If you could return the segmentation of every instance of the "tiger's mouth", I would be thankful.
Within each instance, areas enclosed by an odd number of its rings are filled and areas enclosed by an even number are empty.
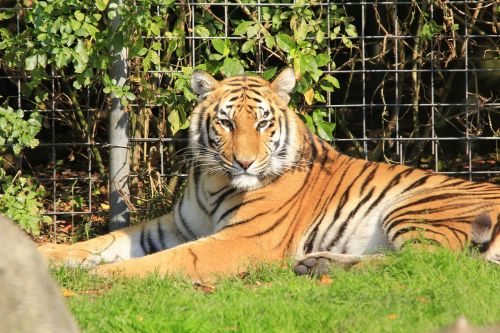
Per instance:
[[[243,190],[250,190],[262,187],[263,185],[262,179],[258,175],[254,175],[246,172],[244,172],[237,175],[231,175],[230,180],[230,184],[234,187]]]
[[[250,190],[262,187],[265,183],[265,179],[268,178],[266,170],[268,169],[268,166],[261,167],[257,169],[253,167],[247,168],[249,169],[244,169],[230,165],[224,164],[223,167],[226,170],[229,181],[232,186],[241,190]]]

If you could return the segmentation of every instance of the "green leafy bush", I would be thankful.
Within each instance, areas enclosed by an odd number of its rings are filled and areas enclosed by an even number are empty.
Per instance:
[[[169,1],[152,0],[137,2],[125,2],[121,6],[105,0],[97,1],[53,0],[48,1],[34,1],[29,9],[25,10],[23,31],[19,34],[4,28],[0,29],[1,36],[0,49],[3,54],[3,61],[11,68],[28,72],[31,78],[23,85],[23,94],[34,98],[37,103],[43,103],[49,99],[49,89],[40,83],[48,81],[53,73],[62,76],[68,90],[78,91],[90,87],[100,87],[105,94],[113,93],[120,98],[125,105],[132,101],[163,105],[167,108],[171,134],[187,127],[189,111],[195,98],[187,83],[192,70],[191,46],[185,39],[192,14],[196,18],[195,35],[202,38],[216,37],[197,46],[196,59],[197,67],[217,76],[232,76],[242,74],[246,71],[262,70],[266,79],[272,79],[278,69],[293,64],[299,82],[294,105],[304,102],[308,105],[326,102],[325,93],[339,88],[340,84],[331,74],[323,75],[324,68],[336,68],[328,51],[327,39],[339,36],[356,36],[356,29],[342,7],[332,6],[326,7],[299,0],[296,5],[285,7],[262,7],[262,21],[256,20],[255,9],[250,6],[241,6],[240,11],[229,16],[227,28],[209,8],[190,14],[183,5]],[[128,58],[131,69],[130,79],[122,88],[106,74],[113,60],[112,50],[118,50],[124,47],[129,48]],[[158,87],[151,84],[151,78],[161,76],[155,72],[171,72],[165,86]],[[256,57],[258,48],[263,48],[271,56],[266,60],[257,65]],[[324,139],[332,140],[330,126],[317,131]],[[121,23],[116,32],[110,27],[110,23],[118,14],[121,18]],[[335,17],[331,33],[327,31],[326,14]],[[353,46],[346,37],[343,41],[347,49]],[[226,28],[230,36],[242,39],[225,39]],[[322,114],[324,110],[306,112],[305,117],[315,112]],[[313,130],[319,129],[313,121]]]
[[[22,175],[20,170],[14,175],[9,175],[3,167],[0,167],[0,182],[2,190],[0,193],[0,212],[4,214],[20,225],[27,231],[35,235],[39,234],[41,222],[47,222],[51,220],[46,216],[42,216],[42,200],[45,195],[44,188],[40,185],[31,177]],[[36,112],[32,112],[27,120],[24,119],[24,112],[20,110],[16,111],[9,107],[0,107],[0,163],[8,163],[4,157],[7,154],[12,154],[18,158],[24,148],[35,148],[39,143],[36,137],[41,128],[41,116]]]

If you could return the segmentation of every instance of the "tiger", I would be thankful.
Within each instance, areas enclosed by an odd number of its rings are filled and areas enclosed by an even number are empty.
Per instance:
[[[183,192],[170,213],[144,223],[71,245],[44,244],[39,249],[47,260],[68,265],[83,265],[102,275],[118,274],[143,277],[153,273],[161,276],[180,275],[196,280],[205,281],[239,274],[260,263],[296,261],[291,268],[298,274],[314,274],[334,264],[348,265],[371,259],[388,250],[398,250],[412,242],[432,248],[438,246],[457,251],[476,245],[488,261],[500,263],[500,187],[491,183],[477,183],[407,166],[373,162],[344,155],[310,131],[297,112],[288,107],[290,95],[296,84],[295,70],[288,66],[271,82],[255,75],[238,76],[217,80],[204,71],[194,70],[190,86],[199,99],[190,117],[188,152],[191,162]]]

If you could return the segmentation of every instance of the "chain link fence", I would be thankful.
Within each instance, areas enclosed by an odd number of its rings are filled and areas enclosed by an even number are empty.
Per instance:
[[[131,162],[130,186],[131,196],[127,203],[137,222],[168,210],[178,193],[185,175],[179,150],[186,145],[186,126],[192,101],[181,99],[179,94],[167,95],[165,86],[179,88],[188,68],[207,63],[225,62],[226,55],[215,52],[220,47],[215,40],[227,41],[240,52],[236,56],[249,73],[265,74],[270,69],[283,67],[289,64],[307,66],[276,39],[277,26],[286,27],[292,37],[305,28],[304,43],[321,46],[331,60],[319,68],[322,76],[311,81],[322,85],[321,77],[331,75],[333,86],[303,90],[293,101],[293,107],[305,117],[320,114],[330,126],[333,145],[342,152],[365,159],[405,164],[472,180],[500,182],[499,136],[500,132],[500,49],[498,13],[500,7],[496,1],[345,1],[275,2],[239,1],[175,2],[150,5],[150,14],[163,23],[162,28],[141,34],[141,45],[148,51],[129,61],[130,90],[139,98],[130,101],[126,109],[130,114],[128,156]],[[43,82],[50,95],[37,107],[43,116],[43,129],[39,135],[40,146],[26,153],[22,160],[13,161],[14,166],[34,175],[47,191],[44,203],[45,213],[54,219],[48,234],[57,241],[88,237],[106,226],[108,212],[107,163],[109,151],[107,122],[109,101],[99,82],[77,92],[66,87],[67,81],[49,66],[50,80]],[[25,72],[12,70],[3,64],[0,73],[0,96],[12,107],[30,112],[34,104],[22,90],[29,79]],[[24,2],[16,2],[16,15],[7,22],[10,30],[23,33],[23,15],[32,8]],[[243,32],[238,30],[243,22],[251,22]],[[5,6],[0,13],[11,10],[13,6]]]

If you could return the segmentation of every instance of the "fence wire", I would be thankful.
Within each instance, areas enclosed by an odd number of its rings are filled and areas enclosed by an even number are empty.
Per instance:
[[[186,62],[193,67],[200,65],[205,48],[215,39],[246,40],[245,36],[234,35],[233,16],[247,16],[265,26],[269,23],[263,16],[269,9],[307,7],[324,12],[327,49],[333,61],[323,68],[323,75],[331,74],[340,82],[341,88],[327,93],[323,103],[297,105],[298,112],[307,113],[319,108],[327,112],[329,121],[335,124],[333,145],[342,152],[365,159],[405,164],[472,180],[500,182],[499,136],[500,132],[500,58],[496,1],[436,1],[419,3],[412,1],[327,1],[315,2],[216,1],[212,2],[180,2],[175,5],[186,7],[187,23],[184,40],[189,50]],[[44,120],[40,146],[26,155],[19,165],[24,171],[33,173],[50,193],[44,202],[46,214],[52,216],[54,240],[63,241],[75,237],[88,237],[97,225],[104,227],[108,211],[106,173],[108,151],[105,96],[88,88],[80,98],[78,108],[69,107],[70,103],[56,103],[60,95],[61,77],[52,72],[50,84],[51,103],[41,110]],[[167,130],[169,107],[162,103],[137,100],[131,104],[130,157],[135,163],[130,179],[132,196],[129,203],[132,210],[139,209],[138,220],[149,215],[144,209],[156,211],[169,206],[174,200],[186,171],[178,163],[180,155],[175,153],[186,144],[185,130],[173,135]],[[30,112],[22,93],[22,86],[27,77],[3,69],[0,73],[0,95],[11,97],[10,104]],[[182,71],[176,64],[164,64],[148,69],[149,81],[133,83],[136,90],[146,83],[157,90]],[[255,46],[253,67],[245,70],[261,74],[273,61],[273,51],[267,48],[260,31]],[[338,26],[333,9],[341,6],[356,28],[357,34],[331,36],[334,26]],[[199,36],[196,31],[207,14],[222,24],[223,28],[213,35]],[[142,36],[146,45],[174,38],[163,33],[153,36]],[[21,33],[21,17],[19,13],[15,21],[17,32]],[[441,31],[438,27],[457,23],[455,28]],[[425,10],[420,23],[411,17]],[[454,16],[449,16],[443,5],[453,9]],[[161,13],[160,5],[151,8],[152,12]],[[166,51],[158,49],[157,54],[161,59]],[[436,29],[426,36],[423,29]]]

